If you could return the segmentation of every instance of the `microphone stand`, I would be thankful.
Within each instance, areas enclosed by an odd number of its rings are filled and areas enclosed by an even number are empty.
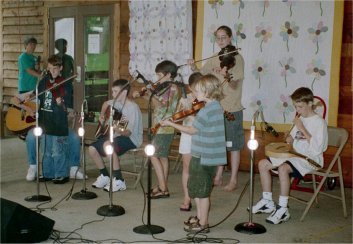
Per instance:
[[[78,133],[81,137],[81,151],[83,170],[83,176],[84,174],[83,181],[83,187],[81,191],[73,194],[72,198],[76,200],[87,200],[97,198],[97,195],[93,192],[91,192],[87,191],[86,184],[86,166],[85,153],[84,134],[85,134],[84,127],[84,105],[85,103],[87,107],[87,101],[85,98],[84,100],[81,107],[81,129],[80,127]]]
[[[254,114],[252,119],[251,124],[250,138],[247,144],[247,145],[251,152],[250,169],[250,173],[249,206],[249,221],[247,222],[240,223],[235,226],[234,229],[235,230],[242,233],[251,234],[261,234],[266,232],[266,228],[260,224],[259,224],[252,222],[252,218],[253,194],[253,175],[254,157],[254,153],[255,151],[258,147],[258,143],[256,139],[255,138],[255,122],[260,112],[257,110]]]
[[[157,225],[152,225],[151,222],[151,202],[152,172],[151,159],[149,155],[148,157],[148,168],[147,193],[147,224],[141,225],[134,228],[133,230],[135,233],[144,234],[157,234],[162,233],[166,230],[162,227]],[[151,94],[149,98],[148,105],[148,142],[150,143],[152,140],[151,130],[152,124],[152,112],[151,103],[152,99],[158,89],[158,86]]]
[[[38,88],[40,81],[41,80],[39,80],[36,85],[36,87],[35,91],[37,100],[36,103],[36,126],[33,131],[34,134],[36,138],[36,165],[37,175],[36,179],[37,191],[37,195],[29,196],[25,198],[26,201],[33,202],[42,202],[51,200],[51,198],[50,196],[40,195],[39,178],[39,136],[43,135],[42,134],[42,130],[40,126],[39,128],[39,120],[38,95]]]
[[[98,215],[111,217],[115,216],[119,216],[125,214],[125,210],[122,206],[118,205],[113,205],[112,202],[112,189],[113,169],[113,153],[114,149],[113,144],[113,136],[114,132],[113,125],[114,106],[117,99],[126,86],[130,83],[129,82],[124,86],[122,87],[120,91],[115,98],[111,107],[110,106],[109,127],[109,137],[111,149],[113,151],[109,152],[111,153],[109,157],[110,165],[110,170],[109,172],[110,176],[109,187],[110,185],[109,192],[109,205],[105,205],[100,207],[96,210]]]

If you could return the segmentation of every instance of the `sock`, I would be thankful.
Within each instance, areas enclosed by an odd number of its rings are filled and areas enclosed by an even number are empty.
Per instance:
[[[270,201],[272,201],[272,192],[264,192],[262,193],[263,197],[262,195],[263,199]]]
[[[71,166],[70,169],[71,170],[75,172],[78,170],[78,166]]]
[[[286,196],[279,196],[279,205],[282,207],[287,208],[288,202],[288,198],[290,197]]]
[[[122,176],[121,170],[120,169],[118,170],[113,170],[113,174],[117,181],[118,180],[124,181],[124,180]]]
[[[103,167],[105,168],[98,170],[100,171],[100,175],[101,174],[104,176],[108,176],[109,178],[109,174],[108,171],[106,167]]]

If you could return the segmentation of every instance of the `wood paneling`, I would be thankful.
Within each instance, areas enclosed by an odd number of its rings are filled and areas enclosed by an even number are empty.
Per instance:
[[[345,182],[345,186],[353,187],[352,178],[352,134],[352,90],[352,38],[352,1],[345,1],[344,6],[344,18],[342,38],[341,62],[340,75],[340,81],[338,119],[338,126],[345,128],[349,131],[350,137],[344,150],[342,154],[343,155],[342,160],[344,175]]]

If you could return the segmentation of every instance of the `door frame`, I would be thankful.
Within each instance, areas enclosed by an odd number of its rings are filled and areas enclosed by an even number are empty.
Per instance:
[[[120,3],[104,5],[65,6],[67,7],[50,7],[48,12],[49,26],[49,55],[54,54],[54,20],[60,18],[75,18],[75,34],[74,38],[75,42],[74,46],[75,66],[75,72],[77,72],[76,67],[81,66],[81,71],[78,77],[81,77],[81,81],[73,80],[74,94],[74,111],[80,111],[84,100],[85,82],[85,68],[84,45],[79,45],[84,43],[84,18],[88,16],[109,16],[110,20],[110,31],[112,38],[110,42],[109,69],[108,88],[107,92],[110,99],[111,97],[110,91],[111,89],[111,81],[116,70],[113,73],[113,67],[119,67],[114,64],[120,60],[115,58],[120,55],[115,55],[115,52],[120,48],[115,46],[119,44],[115,42],[120,33],[116,33],[117,25],[119,26],[120,22],[116,23],[117,15],[120,15]]]

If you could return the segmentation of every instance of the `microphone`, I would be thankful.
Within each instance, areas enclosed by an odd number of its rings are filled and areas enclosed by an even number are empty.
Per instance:
[[[265,131],[272,134],[273,136],[278,137],[279,135],[277,131],[269,124],[267,122],[263,122],[265,123]]]
[[[137,70],[136,69],[133,75],[135,78],[135,80],[141,79],[145,85],[149,85],[150,84],[141,73]]]

